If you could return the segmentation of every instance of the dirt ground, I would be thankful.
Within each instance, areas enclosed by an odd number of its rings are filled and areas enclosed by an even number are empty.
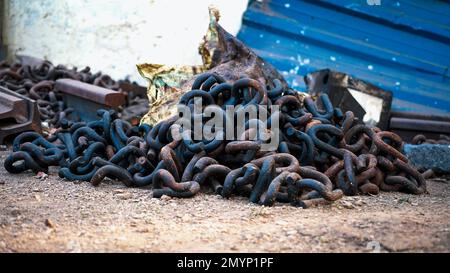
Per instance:
[[[106,181],[96,188],[86,182],[70,182],[59,178],[55,169],[45,181],[37,178],[30,172],[17,175],[8,174],[3,167],[3,161],[8,153],[2,150],[0,164],[0,252],[370,252],[374,251],[389,252],[450,252],[450,192],[449,179],[428,180],[429,194],[420,196],[397,193],[383,193],[377,196],[346,197],[332,205],[317,208],[303,209],[280,204],[273,207],[266,207],[250,204],[246,198],[235,197],[228,200],[208,193],[202,193],[190,199],[152,199],[150,189],[125,188],[120,182]]]

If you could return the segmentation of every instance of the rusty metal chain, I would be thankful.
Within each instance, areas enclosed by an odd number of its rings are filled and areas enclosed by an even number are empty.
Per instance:
[[[196,140],[193,132],[176,124],[176,116],[152,126],[145,124],[134,126],[118,118],[114,111],[98,110],[98,121],[87,123],[70,121],[61,116],[60,127],[53,135],[46,138],[34,133],[25,133],[17,137],[13,143],[14,151],[5,161],[5,168],[12,173],[19,173],[29,169],[35,172],[46,171],[49,166],[60,165],[59,176],[71,180],[89,181],[95,186],[99,186],[105,177],[122,181],[126,186],[141,187],[153,185],[153,196],[192,197],[201,190],[210,190],[226,198],[236,195],[246,196],[253,203],[269,206],[277,202],[287,203],[305,208],[321,204],[328,204],[339,199],[344,195],[378,194],[380,190],[389,191],[395,190],[415,194],[426,193],[426,183],[423,175],[409,165],[402,151],[403,142],[396,134],[369,127],[355,118],[352,112],[343,113],[332,106],[326,93],[320,96],[323,111],[311,97],[301,101],[292,90],[284,90],[277,80],[268,88],[253,79],[242,78],[233,83],[226,82],[218,74],[207,73],[197,76],[191,90],[180,97],[180,103],[188,107],[193,107],[195,98],[202,98],[204,103],[224,109],[228,106],[275,105],[280,106],[280,141],[275,151],[264,151],[260,148],[268,139],[247,126],[245,132],[234,140],[226,140],[222,136],[235,128],[216,128],[215,138]],[[22,69],[45,79],[61,70],[47,64],[34,72]],[[38,86],[30,85],[36,95],[49,94],[51,83],[45,82]],[[2,73],[7,77],[21,79],[21,72],[14,69],[6,70]],[[207,126],[211,118],[202,114],[198,116],[202,126]],[[113,86],[109,77],[101,77],[97,83]],[[174,140],[171,134],[172,129],[182,134],[182,139]],[[267,120],[264,134],[271,135],[273,129]],[[78,77],[77,71],[68,71],[68,75]],[[249,120],[247,124],[260,122],[256,120]],[[89,78],[85,72],[84,77]]]

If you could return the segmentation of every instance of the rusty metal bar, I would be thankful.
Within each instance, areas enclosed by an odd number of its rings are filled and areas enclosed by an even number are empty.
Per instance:
[[[404,140],[408,142],[412,140],[417,134],[422,134],[431,139],[439,139],[441,134],[450,135],[450,116],[438,115],[428,115],[417,113],[411,112],[391,112],[390,124],[389,128],[394,132],[400,135]]]
[[[426,131],[439,133],[443,133],[450,134],[450,122],[446,121],[427,120],[393,117],[390,121],[390,127],[397,129],[407,129],[405,130],[412,129],[422,131]]]
[[[41,126],[37,104],[37,102],[3,87],[0,87],[0,143],[3,143],[6,137],[26,131],[35,131],[41,133]]]
[[[55,84],[55,89],[62,93],[64,101],[68,107],[74,108],[74,115],[78,118],[85,121],[92,121],[97,119],[98,117],[96,113],[98,109],[112,109],[117,110],[119,106],[125,105],[125,95],[119,92],[108,89],[90,84],[70,79],[58,79]]]
[[[55,84],[55,89],[63,93],[83,98],[102,105],[114,108],[117,108],[125,103],[125,96],[118,92],[97,86],[74,80],[70,79],[58,79]]]

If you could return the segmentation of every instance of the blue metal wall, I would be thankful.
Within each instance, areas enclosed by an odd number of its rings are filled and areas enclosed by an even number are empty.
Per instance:
[[[341,0],[337,1],[327,0],[322,1],[306,0],[251,0],[243,18],[243,25],[237,37],[252,48],[264,59],[280,70],[293,88],[304,91],[303,75],[320,69],[328,68],[350,74],[394,93],[393,110],[400,111],[414,111],[429,114],[450,114],[450,5],[449,1],[401,0],[397,1],[379,0]],[[380,5],[368,5],[372,3],[380,2]]]

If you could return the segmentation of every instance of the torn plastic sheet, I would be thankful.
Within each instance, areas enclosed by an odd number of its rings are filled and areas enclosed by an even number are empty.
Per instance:
[[[214,8],[209,8],[210,22],[208,30],[199,47],[199,53],[202,57],[203,65],[197,66],[183,66],[173,67],[157,64],[143,64],[137,65],[138,70],[142,76],[149,81],[148,94],[150,109],[147,115],[142,118],[141,123],[154,124],[171,116],[177,113],[176,104],[180,96],[189,89],[195,79],[195,75],[206,71],[211,72],[215,72],[222,76],[225,80],[234,81],[244,76],[255,79],[268,86],[273,87],[272,83],[274,79],[279,79],[284,87],[287,87],[287,83],[283,77],[271,64],[267,63],[235,37],[223,29],[218,23],[220,16],[218,10]]]

